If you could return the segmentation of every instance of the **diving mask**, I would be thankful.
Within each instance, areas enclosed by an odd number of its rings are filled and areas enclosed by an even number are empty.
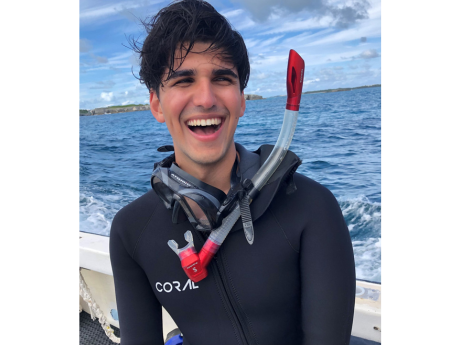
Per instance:
[[[236,199],[235,193],[229,193],[229,197],[234,197],[229,199],[224,192],[195,178],[181,169],[173,162],[173,158],[159,163],[152,173],[151,180],[152,187],[168,209],[177,209],[178,205],[176,203],[180,205],[186,214],[189,221],[196,230],[205,231],[209,231],[220,226],[224,217],[233,210]],[[237,172],[238,162],[236,158],[231,175],[231,191],[235,189],[234,187],[240,184],[241,178]],[[169,167],[164,165],[168,165],[168,163],[172,163]]]

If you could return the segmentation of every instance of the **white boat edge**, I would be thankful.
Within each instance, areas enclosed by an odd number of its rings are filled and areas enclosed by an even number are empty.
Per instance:
[[[109,237],[82,232],[79,232],[79,262],[82,275],[87,285],[90,290],[94,300],[98,305],[110,324],[119,328],[119,324],[116,314],[116,299],[109,253]],[[357,280],[354,318],[352,330],[353,336],[381,343],[381,284],[361,280]],[[164,338],[172,330],[177,327],[170,315],[163,308],[163,332]],[[83,310],[90,314],[90,310],[86,302],[80,296],[80,305]]]

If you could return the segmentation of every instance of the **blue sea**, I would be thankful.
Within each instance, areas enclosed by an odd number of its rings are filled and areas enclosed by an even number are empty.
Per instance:
[[[310,94],[303,95],[296,129],[290,149],[304,161],[297,171],[315,180],[330,189],[338,200],[351,235],[354,250],[357,278],[380,282],[381,278],[381,87],[376,87],[342,92]],[[173,142],[165,125],[157,123],[149,111],[80,117],[80,231],[109,236],[112,218],[118,210],[150,189],[150,177],[154,163],[164,158],[167,153],[158,153],[156,148]],[[261,144],[275,144],[283,119],[286,97],[282,96],[248,102],[245,114],[240,120],[234,139],[250,150],[256,150]]]

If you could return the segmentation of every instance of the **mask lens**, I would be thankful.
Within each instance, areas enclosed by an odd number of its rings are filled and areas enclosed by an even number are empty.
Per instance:
[[[210,222],[202,208],[195,201],[190,198],[186,196],[183,196],[186,202],[193,214],[198,224],[199,224],[205,228],[211,230],[211,226]]]
[[[170,207],[173,200],[173,191],[162,182],[159,178],[155,176],[153,179],[153,187],[158,196],[166,203],[167,203]]]

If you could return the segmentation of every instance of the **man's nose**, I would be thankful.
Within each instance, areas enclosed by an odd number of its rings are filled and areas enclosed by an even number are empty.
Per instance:
[[[216,99],[212,83],[207,80],[203,80],[198,83],[194,96],[194,105],[198,107],[200,106],[206,108],[204,109],[209,109],[216,105]]]

